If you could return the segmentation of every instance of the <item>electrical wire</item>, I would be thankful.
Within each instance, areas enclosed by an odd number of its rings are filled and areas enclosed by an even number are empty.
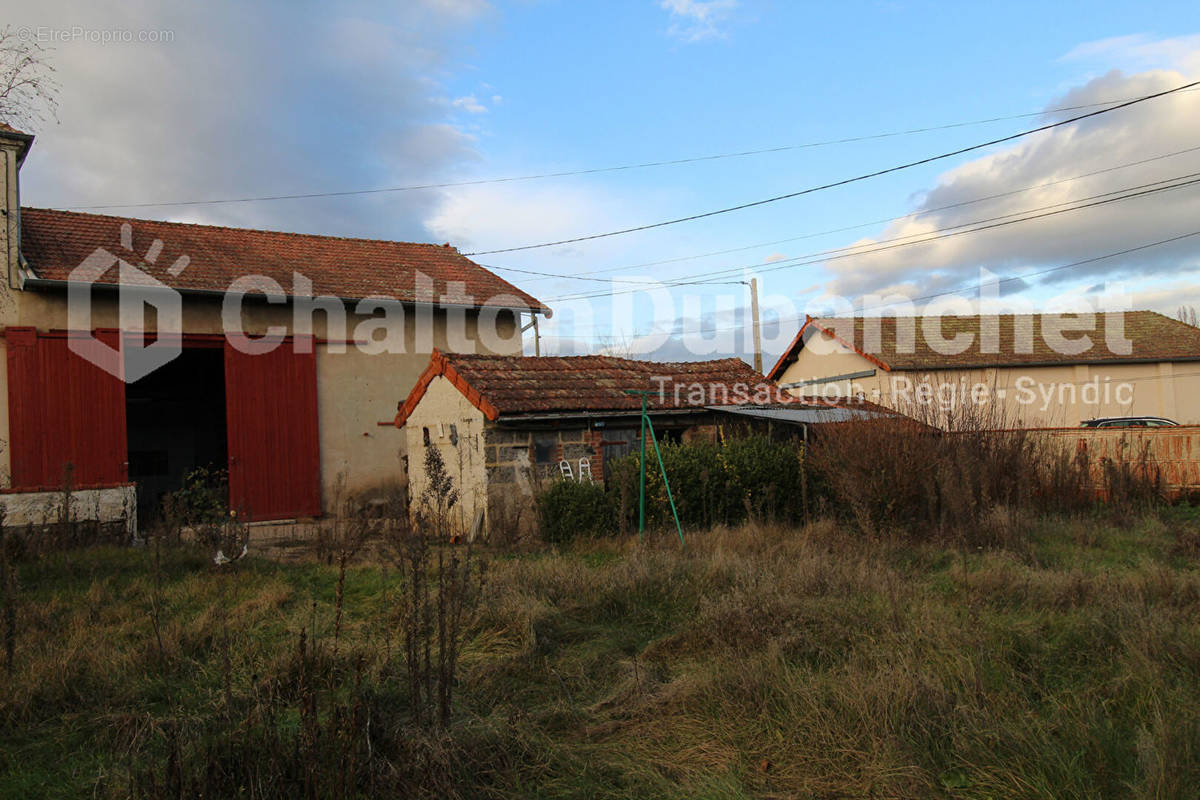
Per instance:
[[[1008,276],[997,281],[997,287],[1011,283],[1024,281],[1029,278],[1038,277],[1150,249],[1200,236],[1200,229],[1136,246],[1016,276]],[[910,302],[914,303],[974,291],[974,287],[961,287],[911,298]],[[764,322],[783,325],[792,322],[798,322],[807,315],[777,316]],[[702,329],[701,333],[708,334],[741,329],[741,324]],[[881,304],[859,308],[860,313],[870,311],[888,309],[896,304]],[[684,319],[678,318],[670,322],[670,331],[674,331]],[[581,330],[593,330],[600,326],[589,326]],[[645,334],[630,334],[634,336],[649,335]],[[745,312],[745,306],[740,311]],[[572,333],[578,330],[573,328]]]
[[[493,178],[338,191],[267,195],[229,198],[64,206],[66,210],[84,211],[124,208],[142,208],[226,204],[355,196],[518,182],[680,165],[869,141],[1041,116],[1062,112],[1113,105],[1128,100],[1115,100],[1046,109],[1039,111],[881,133],[683,158]]]
[[[1200,145],[1180,150],[1052,181],[936,207],[924,209],[900,216],[882,219],[765,242],[691,255],[604,268],[571,274],[565,274],[499,265],[480,262],[480,266],[490,269],[540,276],[524,282],[528,284],[554,279],[565,279],[609,283],[613,279],[588,277],[596,275],[687,261],[727,254],[856,230],[876,225],[892,223],[989,201],[1092,177],[1199,151]],[[633,283],[646,283],[630,279],[621,279]]]
[[[964,223],[940,229],[883,240],[870,245],[860,245],[833,249],[800,256],[767,266],[754,264],[725,268],[709,273],[704,273],[687,280],[660,283],[665,288],[705,284],[704,278],[724,277],[752,268],[759,274],[871,254],[901,247],[925,243],[1069,212],[1136,198],[1193,185],[1200,181],[1199,172],[1065,202]],[[636,293],[638,289],[605,291],[552,297],[548,302],[560,302]],[[1171,181],[1181,181],[1168,185],[1160,185]]]
[[[1200,80],[1131,100],[1120,104],[969,146],[856,176],[758,200],[677,218],[605,232],[528,245],[467,252],[466,256],[486,255],[530,250],[594,240],[660,228],[761,206],[893,173],[1023,138],[1028,136],[1074,123],[1182,91],[1200,85]]]

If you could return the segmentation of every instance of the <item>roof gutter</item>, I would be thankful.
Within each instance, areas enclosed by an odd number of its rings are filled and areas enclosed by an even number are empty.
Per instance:
[[[564,412],[554,412],[526,414],[501,415],[495,422],[500,425],[517,424],[525,422],[543,422],[567,420],[596,420],[630,418],[640,417],[641,413],[640,409],[630,409],[628,410],[611,410]],[[649,409],[648,414],[652,416],[673,417],[709,413],[709,409],[705,407],[679,409]]]

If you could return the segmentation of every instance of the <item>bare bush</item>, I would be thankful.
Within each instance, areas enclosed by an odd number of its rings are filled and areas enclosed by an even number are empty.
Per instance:
[[[834,506],[848,512],[860,530],[872,537],[895,531],[962,538],[973,544],[993,544],[986,533],[996,531],[997,508],[1016,513],[1037,510],[1075,511],[1089,504],[1087,468],[1063,449],[1062,444],[1014,426],[997,406],[961,405],[948,409],[927,404],[913,407],[905,417],[851,421],[823,427],[813,441],[811,464],[827,488]]]

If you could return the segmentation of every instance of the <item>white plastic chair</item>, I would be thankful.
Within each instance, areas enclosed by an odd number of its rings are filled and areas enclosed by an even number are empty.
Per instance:
[[[570,463],[564,459],[559,464],[561,474],[564,479],[569,480],[574,480],[574,478]]]
[[[579,460],[579,482],[594,482],[589,457],[581,457]]]

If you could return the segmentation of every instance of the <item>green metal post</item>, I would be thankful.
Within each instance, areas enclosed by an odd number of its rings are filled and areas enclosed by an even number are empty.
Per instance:
[[[681,547],[686,548],[686,544],[682,532],[681,524],[678,517],[665,467],[652,425],[652,424],[647,416],[644,424],[649,430],[650,435],[658,461],[666,490],[670,506],[677,529],[677,532],[681,542]]]
[[[646,432],[648,416],[646,395],[644,393],[641,397],[641,442],[640,475],[639,516],[639,539],[644,538],[645,510],[646,466]]]

